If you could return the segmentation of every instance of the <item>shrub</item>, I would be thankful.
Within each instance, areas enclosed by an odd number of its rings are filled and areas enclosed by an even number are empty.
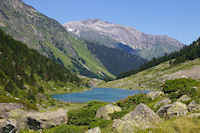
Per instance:
[[[200,82],[193,79],[187,78],[183,78],[179,79],[171,80],[166,81],[164,85],[162,85],[164,93],[168,93],[169,95],[169,96],[172,100],[177,99],[183,95],[186,94],[196,101],[199,102],[200,94],[200,93],[199,89],[195,89],[194,87],[200,87]]]
[[[95,124],[97,125],[99,124],[97,123],[102,124],[100,120],[99,122],[99,119],[95,119],[96,111],[101,107],[107,104],[103,102],[93,101],[94,102],[89,102],[88,105],[83,107],[83,108],[75,110],[72,110],[68,112],[69,119],[68,122],[69,125],[74,125],[78,126],[82,125],[86,125],[90,126],[90,124],[95,125]]]

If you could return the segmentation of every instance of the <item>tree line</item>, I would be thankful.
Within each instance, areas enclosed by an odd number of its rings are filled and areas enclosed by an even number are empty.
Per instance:
[[[134,69],[130,71],[122,73],[118,76],[118,79],[126,77],[137,73],[144,70],[152,67],[162,63],[170,60],[170,65],[174,65],[182,63],[188,60],[193,60],[199,58],[200,58],[200,37],[198,40],[193,42],[193,43],[188,46],[184,46],[180,51],[169,53],[171,54],[165,54],[164,56],[156,58],[154,58],[149,61],[145,63],[138,69]]]

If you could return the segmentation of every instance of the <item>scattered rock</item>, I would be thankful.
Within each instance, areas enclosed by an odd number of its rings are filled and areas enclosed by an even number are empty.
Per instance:
[[[186,95],[181,96],[178,100],[179,101],[187,101],[191,99],[188,95],[184,94]]]
[[[132,133],[135,129],[139,128],[142,129],[151,128],[155,126],[155,124],[157,124],[162,121],[161,120],[159,116],[152,110],[146,105],[142,103],[141,103],[132,111],[120,119],[115,119],[113,124],[113,128],[117,130],[119,132],[124,132],[128,133],[130,132]]]
[[[40,129],[44,129],[52,127],[65,123],[67,123],[68,118],[67,117],[67,111],[62,109],[60,109],[56,111],[49,111],[44,113],[36,112],[31,112],[27,114],[26,119],[26,124],[29,129],[32,129],[36,130]]]
[[[165,94],[161,91],[154,91],[147,93],[147,96],[151,98],[153,99],[151,100],[153,100],[159,96]]]
[[[171,100],[168,98],[163,98],[163,99],[157,102],[154,107],[156,108],[161,105],[163,104],[164,106],[171,103]]]
[[[17,125],[17,121],[13,119],[7,119],[9,120],[4,119],[0,119],[0,133],[14,133],[18,132],[19,129],[18,129],[16,125]]]
[[[189,103],[188,108],[189,111],[191,112],[195,111],[199,112],[200,110],[200,104],[197,104],[193,99],[193,101]]]
[[[96,113],[96,118],[102,118],[106,120],[110,120],[111,118],[107,115],[110,114],[111,114],[115,112],[115,111],[118,112],[122,111],[120,107],[116,106],[113,105],[113,104],[110,104],[106,105],[98,109]]]
[[[189,118],[193,118],[200,117],[200,113],[193,113],[188,115]]]
[[[157,113],[160,117],[169,118],[177,116],[182,116],[187,115],[188,110],[187,109],[187,105],[184,104],[180,102],[175,102],[172,104],[168,104],[162,107],[160,107],[158,111],[157,112]]]
[[[100,127],[95,127],[97,128],[93,128],[85,132],[86,133],[101,133],[101,131]]]

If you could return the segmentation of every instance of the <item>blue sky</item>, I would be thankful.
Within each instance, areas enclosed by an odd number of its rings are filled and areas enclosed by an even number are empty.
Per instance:
[[[167,35],[177,39],[185,44],[189,44],[194,41],[200,37],[200,11],[199,7],[200,3],[200,0],[22,0],[26,3],[32,6],[40,12],[48,16],[57,20],[62,24],[66,22],[78,20],[82,20],[94,18],[99,18],[105,21],[133,27],[142,32],[151,34],[160,35]]]

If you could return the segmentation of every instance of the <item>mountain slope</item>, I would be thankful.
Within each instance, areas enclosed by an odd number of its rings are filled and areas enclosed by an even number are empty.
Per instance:
[[[38,101],[37,96],[38,93],[44,93],[49,92],[54,85],[52,84],[56,84],[56,90],[54,87],[54,91],[59,91],[60,86],[70,87],[68,86],[71,85],[76,86],[76,89],[80,85],[84,85],[78,76],[70,71],[70,70],[48,58],[38,53],[36,50],[30,49],[24,44],[20,42],[15,40],[11,37],[7,35],[0,29],[0,93],[0,102],[8,102],[14,100],[15,102],[19,102],[24,104],[33,108]],[[51,87],[46,86],[51,82]]]
[[[131,54],[128,53],[121,50],[120,50],[113,48],[109,48],[103,45],[97,44],[99,43],[90,42],[86,42],[87,44],[88,49],[96,56],[99,60],[107,69],[109,71],[113,74],[117,76],[121,73],[126,71],[128,70],[135,69],[139,68],[142,64],[144,64],[146,60],[138,56]]]
[[[133,74],[137,73],[141,71],[152,67],[162,63],[166,61],[172,60],[170,61],[170,65],[174,65],[179,64],[188,60],[193,60],[197,58],[200,58],[200,37],[198,40],[193,42],[191,45],[183,47],[180,51],[174,52],[170,54],[164,54],[166,55],[158,58],[154,58],[148,62],[147,62],[141,66],[140,67],[139,69],[134,69],[130,71],[126,72],[120,74],[118,78],[121,78],[132,75]]]
[[[74,71],[87,76],[94,77],[103,77],[107,75],[111,77],[115,77],[108,72],[104,66],[100,64],[94,56],[88,50],[84,43],[76,39],[66,32],[62,25],[61,25],[56,21],[38,12],[33,8],[27,5],[21,0],[0,0],[0,27],[10,35],[14,38],[23,42],[27,44],[29,48],[33,48],[37,50],[42,54],[55,60]]]
[[[166,36],[157,36],[149,34],[142,33],[133,28],[128,27],[117,24],[116,24],[105,22],[99,19],[88,19],[90,20],[80,21],[69,22],[65,24],[64,23],[64,27],[75,36],[82,38],[86,40],[94,40],[98,41],[103,44],[113,48],[117,48],[117,44],[115,43],[121,43],[127,45],[133,49],[133,50],[137,50],[139,51],[137,54],[144,58],[149,59],[160,56],[164,55],[164,53],[168,53],[179,50],[183,45],[182,43],[170,37]]]
[[[200,39],[196,40],[198,41],[193,42],[190,46],[186,46],[178,52],[176,52],[166,56],[152,60],[152,61],[148,62],[142,67],[146,68],[137,72],[137,73],[127,77],[113,81],[106,83],[101,84],[99,87],[105,87],[131,89],[148,89],[150,90],[159,89],[161,84],[165,82],[167,80],[181,78],[191,78],[195,79],[200,80]]]

